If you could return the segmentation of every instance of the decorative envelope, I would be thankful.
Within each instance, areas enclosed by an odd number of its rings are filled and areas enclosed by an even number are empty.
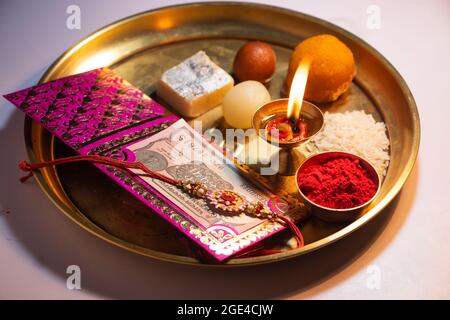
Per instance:
[[[222,151],[209,143],[183,120],[175,116],[165,116],[166,112],[165,108],[154,101],[108,68],[102,68],[49,82],[6,95],[5,98],[80,154],[100,155],[128,161],[140,161],[153,170],[178,179],[202,181],[210,190],[234,190],[249,200],[258,200],[267,204],[272,210],[283,213],[289,210],[297,212],[296,221],[304,218],[303,210],[290,210],[297,204],[291,203],[256,185],[245,177],[235,164],[224,156]],[[194,199],[168,183],[140,175],[137,170],[127,170],[108,165],[94,164],[101,170],[137,198],[206,250],[220,262],[285,228],[280,223],[251,217],[245,215],[229,216],[218,213],[203,203],[202,199]]]

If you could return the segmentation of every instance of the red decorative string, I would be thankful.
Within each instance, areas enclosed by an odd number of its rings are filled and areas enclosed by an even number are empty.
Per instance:
[[[171,178],[163,175],[151,170],[142,163],[140,162],[131,162],[113,159],[114,158],[105,157],[94,155],[77,155],[79,156],[74,156],[36,163],[31,164],[23,159],[19,164],[19,168],[24,171],[29,171],[30,173],[28,175],[21,178],[20,181],[24,182],[30,178],[33,174],[33,170],[40,169],[44,167],[53,166],[63,164],[76,162],[85,161],[102,164],[109,165],[125,169],[139,169],[143,171],[148,175],[152,177],[175,185],[179,183],[180,181]]]
[[[181,181],[169,177],[161,174],[150,169],[140,162],[129,162],[101,156],[93,155],[77,155],[79,156],[74,156],[36,163],[30,163],[24,160],[20,162],[18,166],[23,171],[30,173],[26,176],[20,178],[20,182],[24,182],[33,176],[33,171],[40,169],[45,167],[77,162],[85,161],[107,165],[111,165],[117,167],[125,169],[138,169],[143,171],[146,175],[169,183],[177,186]],[[278,218],[284,222],[286,226],[290,228],[294,235],[297,241],[297,248],[304,246],[304,239],[298,227],[287,217],[283,215],[278,215]],[[281,250],[260,250],[257,255],[266,254],[270,254],[282,252]],[[255,251],[253,250],[238,256],[240,257],[254,255]]]
[[[280,253],[286,250],[272,249],[265,249],[261,246],[234,256],[236,258],[244,258],[257,256],[270,255]],[[295,224],[295,223],[291,221],[288,217],[281,215],[277,215],[287,226],[293,232],[296,239],[297,244],[296,249],[304,246],[304,240],[303,236],[301,232]]]
[[[304,245],[304,241],[302,233],[300,231],[294,222],[287,217],[283,215],[278,215],[279,218],[291,229],[295,236],[297,241],[297,247],[303,247]]]

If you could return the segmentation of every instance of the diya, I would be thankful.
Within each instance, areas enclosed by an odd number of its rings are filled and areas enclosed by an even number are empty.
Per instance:
[[[324,117],[322,112],[318,107],[311,103],[303,100],[303,96],[305,91],[310,63],[305,59],[299,66],[297,70],[290,91],[289,99],[279,99],[268,102],[259,108],[254,114],[252,124],[259,136],[268,142],[280,148],[272,157],[272,161],[279,161],[278,170],[278,175],[289,176],[293,176],[305,157],[297,148],[308,141],[321,130],[324,124]]]

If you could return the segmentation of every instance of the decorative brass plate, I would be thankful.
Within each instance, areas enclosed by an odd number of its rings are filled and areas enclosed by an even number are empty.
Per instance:
[[[108,65],[126,79],[154,98],[155,82],[163,71],[199,50],[203,49],[226,70],[230,71],[235,52],[247,39],[257,39],[271,43],[277,52],[277,70],[269,88],[273,99],[279,98],[281,86],[285,76],[291,51],[300,40],[313,34],[326,33],[336,35],[350,47],[357,61],[358,75],[349,92],[324,110],[340,111],[355,109],[362,109],[385,121],[391,141],[391,163],[379,194],[367,212],[354,222],[345,224],[328,224],[312,218],[301,225],[306,244],[303,248],[266,256],[232,259],[220,266],[239,266],[273,262],[298,256],[320,248],[345,236],[357,229],[381,212],[400,190],[412,169],[418,152],[420,136],[419,117],[413,97],[401,76],[383,56],[363,41],[345,30],[322,20],[296,12],[263,5],[227,2],[223,3],[188,4],[149,11],[118,21],[92,34],[68,50],[50,67],[42,78],[42,82]],[[41,187],[62,212],[79,225],[103,239],[128,250],[158,259],[185,264],[208,265],[190,257],[179,232],[175,230],[132,196],[113,183],[91,165],[81,163],[42,170],[36,177]],[[41,161],[70,154],[70,150],[35,123],[26,119],[25,128],[26,143],[31,161]],[[202,118],[205,127],[221,126],[221,108],[215,108]],[[283,233],[266,241],[268,246],[283,245],[289,235]],[[293,193],[292,184],[287,180],[285,189]]]

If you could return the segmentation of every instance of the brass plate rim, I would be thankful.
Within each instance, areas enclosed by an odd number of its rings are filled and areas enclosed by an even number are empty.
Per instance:
[[[345,227],[332,234],[301,248],[267,256],[233,259],[221,264],[205,264],[199,262],[194,258],[165,253],[136,245],[116,237],[102,230],[92,222],[89,222],[100,230],[95,230],[90,226],[75,219],[74,212],[69,211],[56,200],[54,195],[47,185],[47,181],[44,175],[54,169],[43,170],[44,174],[38,172],[35,176],[39,186],[60,211],[77,224],[90,233],[110,243],[126,250],[158,260],[186,265],[206,267],[241,267],[258,265],[277,262],[300,256],[307,253],[312,252],[332,243],[350,234],[360,228],[377,215],[398,195],[412,171],[417,160],[421,136],[420,119],[414,98],[404,79],[391,63],[379,52],[359,37],[334,24],[316,17],[289,9],[263,4],[240,2],[213,2],[203,3],[195,2],[190,3],[167,6],[141,12],[113,22],[99,29],[77,42],[58,57],[48,68],[39,81],[41,83],[48,81],[53,70],[64,63],[64,61],[85,44],[111,29],[139,16],[167,9],[174,9],[180,7],[234,5],[269,9],[292,15],[341,32],[350,39],[362,45],[382,62],[401,89],[403,94],[408,99],[408,107],[413,118],[413,140],[412,151],[401,174],[392,188],[380,201],[365,214]],[[33,147],[33,142],[30,134],[32,127],[40,126],[27,117],[24,124],[24,131],[27,155],[30,161],[35,161],[36,157]]]

